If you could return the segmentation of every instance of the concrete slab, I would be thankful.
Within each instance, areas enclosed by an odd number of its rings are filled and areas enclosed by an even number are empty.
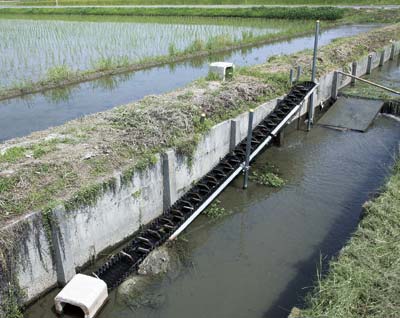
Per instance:
[[[366,131],[379,112],[383,105],[383,101],[379,100],[372,100],[356,98],[340,97],[327,112],[318,122],[319,125],[331,127],[349,129],[364,132]]]
[[[106,300],[108,296],[107,286],[105,282],[97,278],[81,274],[77,274],[72,279],[61,291],[55,298],[55,306],[57,313],[61,314],[65,305],[68,304],[81,308],[85,315],[85,318],[93,318],[95,316]]]

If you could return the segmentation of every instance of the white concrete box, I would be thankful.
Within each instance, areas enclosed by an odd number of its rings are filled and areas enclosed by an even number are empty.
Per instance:
[[[82,274],[77,274],[72,279],[61,291],[55,298],[55,306],[57,313],[61,314],[65,305],[68,304],[81,308],[86,318],[93,318],[98,312],[107,299],[108,295],[107,286],[103,280]]]
[[[215,63],[211,63],[209,69],[210,73],[212,73],[216,74],[224,81],[225,81],[227,77],[232,76],[234,68],[234,64],[233,63],[225,62],[213,62]]]

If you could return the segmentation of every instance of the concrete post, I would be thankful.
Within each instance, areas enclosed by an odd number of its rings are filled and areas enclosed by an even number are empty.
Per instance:
[[[166,210],[177,200],[176,193],[175,166],[175,162],[174,158],[175,152],[172,150],[167,150],[162,156],[163,181],[163,210]]]
[[[372,64],[372,55],[369,55],[368,57],[367,68],[366,73],[367,75],[371,74]]]
[[[294,70],[292,69],[290,69],[289,78],[289,85],[291,86],[293,84]]]
[[[379,64],[380,67],[384,65],[385,54],[385,50],[384,50],[381,52]]]
[[[390,60],[394,60],[395,52],[396,46],[395,48],[395,43],[392,43],[390,56]]]
[[[301,69],[302,71],[300,64],[297,68],[296,82],[299,82],[301,75]]]
[[[234,149],[239,142],[240,140],[240,127],[239,129],[240,122],[237,120],[231,120],[230,133],[230,144],[229,149],[230,151],[234,150]]]
[[[63,233],[59,226],[60,222],[59,220],[65,218],[65,212],[63,208],[58,208],[51,212],[52,214],[51,231],[52,247],[57,274],[57,281],[60,286],[64,286],[75,276],[76,272],[75,265],[74,256],[66,244],[64,244]]]
[[[357,76],[357,63],[355,60],[352,64],[352,74],[353,76]],[[351,85],[354,86],[355,84],[355,78],[351,78]]]
[[[338,95],[339,81],[339,74],[338,72],[334,72],[332,84],[332,91],[331,93],[332,99],[336,100]]]
[[[246,148],[246,157],[244,171],[244,179],[243,188],[247,190],[248,184],[248,177],[249,171],[250,165],[249,167],[251,149],[252,129],[253,124],[254,110],[250,109],[249,113],[248,130]]]

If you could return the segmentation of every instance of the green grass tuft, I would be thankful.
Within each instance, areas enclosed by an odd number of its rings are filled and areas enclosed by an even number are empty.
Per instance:
[[[222,203],[218,200],[215,200],[214,202],[207,207],[208,208],[204,210],[203,214],[210,218],[215,220],[218,219],[219,219],[228,214],[227,210],[219,205]]]
[[[249,179],[261,185],[277,188],[284,186],[285,182],[279,175],[279,170],[275,167],[271,165],[265,165],[265,166],[258,170],[252,171],[252,172]]]
[[[20,159],[24,157],[26,150],[25,148],[16,146],[18,147],[9,148],[11,149],[6,150],[4,154],[0,155],[0,163],[3,162],[15,163],[16,162]]]

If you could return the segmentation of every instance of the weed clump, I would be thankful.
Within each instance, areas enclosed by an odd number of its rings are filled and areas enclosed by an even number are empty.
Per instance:
[[[218,200],[216,200],[202,213],[208,217],[215,220],[227,215],[227,210],[219,205],[222,203]]]
[[[286,181],[279,176],[279,171],[275,166],[271,165],[267,165],[260,169],[252,172],[249,179],[261,185],[277,188],[284,186],[285,182]]]

